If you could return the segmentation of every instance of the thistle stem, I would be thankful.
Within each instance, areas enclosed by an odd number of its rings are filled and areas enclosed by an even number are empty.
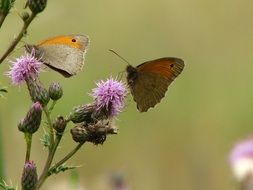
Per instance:
[[[54,99],[49,109],[49,112],[50,114],[56,104],[58,102],[55,100]]]
[[[3,134],[2,131],[3,127],[1,125],[1,121],[0,124],[0,180],[4,178],[5,178],[5,170],[4,165],[5,167],[4,158],[4,151],[3,140],[2,136],[3,138]]]
[[[54,131],[50,115],[50,111],[48,110],[47,106],[44,106],[43,109],[44,113],[45,113],[48,124],[49,130],[50,144],[49,149],[51,150],[53,146],[54,142]]]
[[[25,163],[27,163],[30,159],[31,148],[32,140],[32,134],[28,133],[23,134],[25,135],[26,145],[26,152]]]
[[[54,166],[49,169],[49,173],[58,167],[63,164],[75,154],[82,146],[85,142],[81,142],[83,143],[79,143],[72,151],[68,153],[65,157],[55,164],[54,165]]]
[[[0,29],[8,13],[0,12]]]
[[[16,38],[14,38],[14,39],[9,46],[5,52],[0,59],[0,64],[5,60],[7,56],[11,53],[22,38],[27,31],[27,29],[34,18],[35,18],[36,14],[32,13],[31,13],[30,17],[25,21],[24,22],[23,26],[20,32]]]
[[[62,134],[57,134],[56,137],[56,139],[52,149],[49,152],[47,160],[45,166],[41,175],[39,178],[37,185],[35,190],[38,190],[42,185],[47,178],[48,176],[48,172],[53,160],[55,153],[60,142],[62,137]]]

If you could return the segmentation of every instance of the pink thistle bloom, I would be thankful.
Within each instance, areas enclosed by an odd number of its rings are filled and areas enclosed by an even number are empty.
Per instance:
[[[116,116],[121,112],[124,107],[124,102],[125,98],[127,95],[128,91],[126,85],[121,81],[117,81],[111,77],[105,81],[102,80],[96,83],[97,87],[92,90],[92,95],[96,103],[97,109],[98,111],[104,109],[107,111],[109,116]]]
[[[233,170],[235,176],[239,181],[243,180],[250,175],[251,177],[253,174],[253,138],[249,138],[249,139],[244,140],[235,145],[232,151],[231,152],[230,157],[229,157],[232,170]]]
[[[29,55],[29,53],[27,53],[19,58],[15,58],[17,59],[14,61],[10,61],[11,64],[12,62],[12,66],[10,67],[10,71],[7,72],[7,74],[11,79],[13,84],[15,85],[19,85],[28,78],[32,77],[37,77],[37,76],[40,71],[42,65],[42,61],[41,63],[39,58],[38,60],[35,56],[35,52],[33,49],[32,51]]]

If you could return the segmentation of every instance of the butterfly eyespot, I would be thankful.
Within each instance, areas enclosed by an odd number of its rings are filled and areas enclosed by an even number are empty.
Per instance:
[[[174,67],[174,64],[171,64],[170,66],[171,68]]]
[[[76,42],[76,39],[72,39],[72,42]]]

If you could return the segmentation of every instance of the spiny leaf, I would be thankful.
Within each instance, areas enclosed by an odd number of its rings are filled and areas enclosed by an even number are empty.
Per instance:
[[[41,139],[43,146],[47,148],[48,147],[50,147],[50,138],[48,133],[46,133],[42,136],[44,137]]]
[[[6,88],[2,87],[4,88],[0,88],[0,92],[4,92],[7,93],[8,92]]]
[[[1,180],[0,183],[0,188],[4,190],[15,190],[15,188],[8,186],[6,182],[3,180]]]
[[[4,97],[5,96],[1,94],[2,93],[7,93],[8,91],[7,92],[7,87],[3,86],[0,86],[0,92],[0,97]]]
[[[53,174],[57,174],[61,172],[64,172],[68,170],[74,169],[80,167],[78,166],[65,166],[65,164],[63,164],[55,168],[53,167],[50,171],[49,169],[48,176],[49,176]]]

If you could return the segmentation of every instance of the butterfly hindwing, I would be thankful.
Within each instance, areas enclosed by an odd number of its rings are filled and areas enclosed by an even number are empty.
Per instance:
[[[169,83],[169,81],[165,79],[165,78],[153,73],[139,73],[138,78],[135,82],[131,89],[131,92],[135,101],[136,101],[138,110],[141,112],[146,112],[150,107],[154,107],[156,104],[160,102],[163,97],[164,97],[168,87]]]
[[[46,45],[42,46],[37,46],[38,50],[43,52],[42,60],[45,64],[54,69],[62,70],[72,76],[82,69],[84,60],[83,52],[81,50],[72,48],[68,46],[62,45],[55,46],[49,45]]]

